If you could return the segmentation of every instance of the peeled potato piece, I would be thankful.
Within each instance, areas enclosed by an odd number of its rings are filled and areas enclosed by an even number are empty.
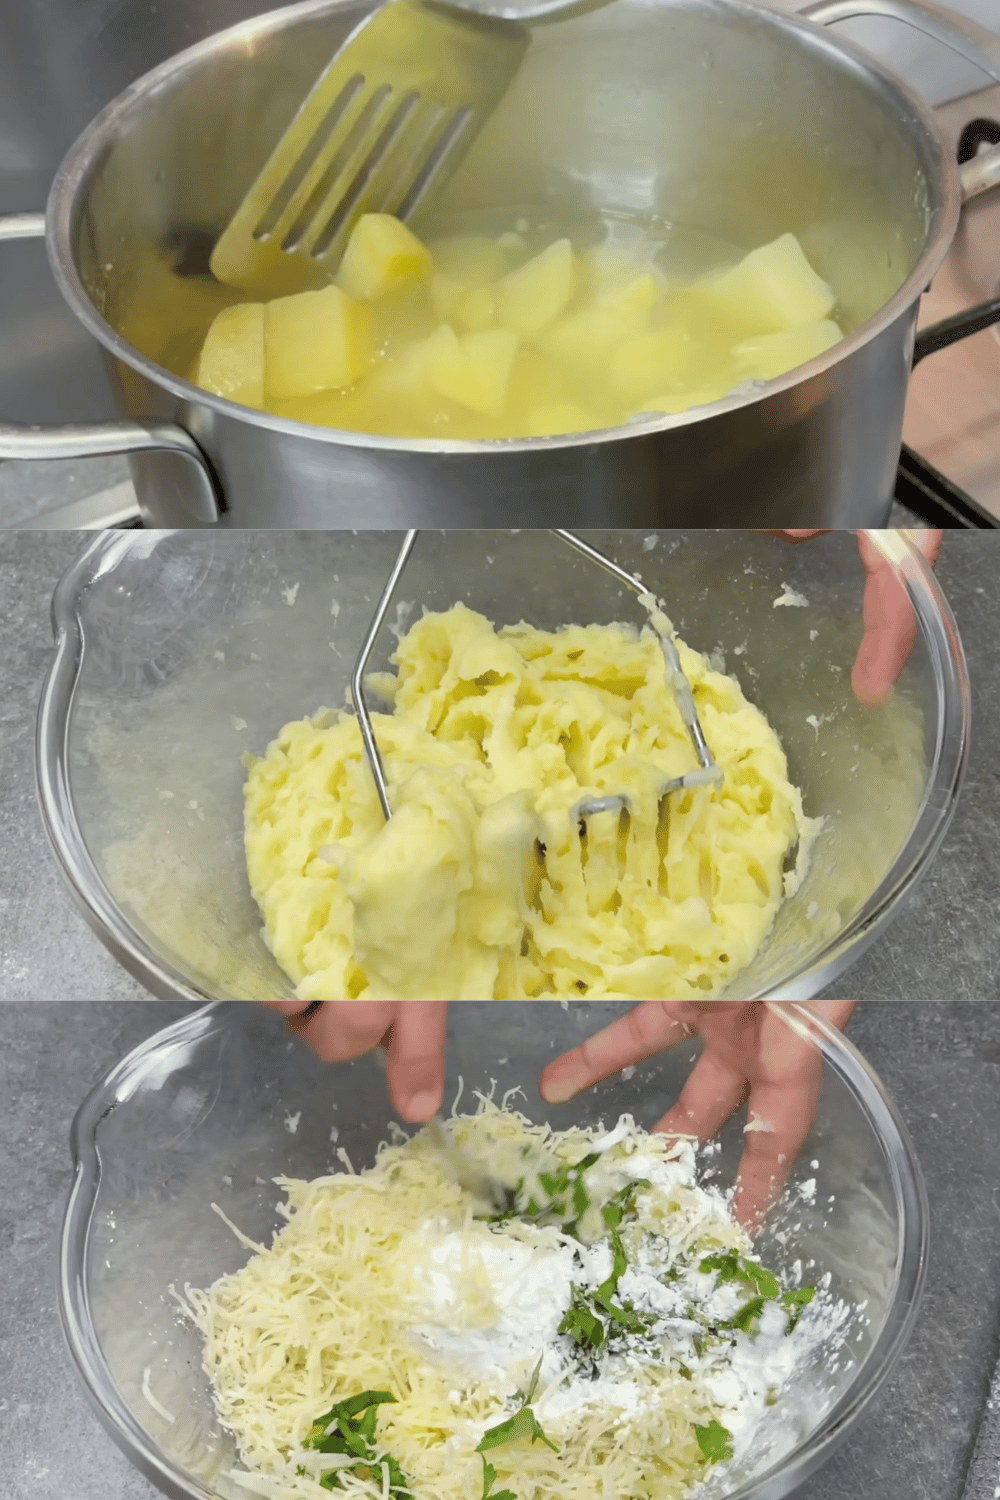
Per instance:
[[[366,369],[373,355],[372,309],[349,298],[339,286],[296,294],[267,304],[264,327],[265,347],[265,387],[268,398],[281,399],[307,395],[326,389],[342,389],[354,383]]]
[[[576,292],[579,299],[585,302],[595,301],[616,291],[647,273],[649,266],[633,251],[612,245],[602,244],[588,248],[579,258],[578,263]]]
[[[794,235],[787,232],[774,241],[750,253],[734,267],[701,279],[696,285],[699,294],[737,325],[761,333],[779,332],[817,322],[827,317],[836,301],[830,287],[811,267]]]
[[[620,289],[602,298],[594,304],[564,317],[540,338],[540,345],[547,352],[570,363],[586,365],[603,359],[611,348],[643,332],[659,297],[659,288],[654,275],[645,274]]]
[[[529,413],[525,426],[525,436],[541,437],[592,431],[601,425],[591,412],[581,405],[570,401],[552,403],[535,408]]]
[[[626,397],[637,399],[659,389],[665,388],[670,381],[682,378],[691,360],[692,339],[688,333],[679,328],[663,328],[626,341],[615,350],[610,364],[610,374],[612,385]]]
[[[194,379],[196,384],[205,390],[245,406],[261,409],[264,403],[264,338],[265,306],[259,303],[248,303],[223,309],[213,320],[205,339]]]
[[[509,329],[496,329],[467,334],[460,339],[449,325],[442,325],[431,337],[427,346],[427,367],[429,383],[435,391],[478,414],[498,416],[505,406],[510,375],[517,349],[517,336]]]
[[[477,332],[492,325],[496,317],[496,299],[493,292],[487,286],[463,292],[454,307],[454,318],[459,327],[465,332]]]
[[[575,277],[575,262],[569,239],[561,239],[497,282],[494,289],[497,323],[512,330],[522,339],[532,340],[549,328],[572,297]]]
[[[734,348],[733,354],[741,364],[751,372],[751,378],[772,379],[809,361],[841,341],[843,336],[837,323],[831,320],[823,320],[813,324],[744,341]]]
[[[433,268],[431,253],[403,222],[387,214],[367,214],[360,219],[351,234],[338,273],[338,284],[353,299],[370,301],[387,295],[405,285],[418,283],[428,278]]]
[[[509,263],[502,241],[480,236],[466,235],[430,243],[429,249],[433,258],[435,273],[466,290],[484,286],[494,281],[503,274]]]

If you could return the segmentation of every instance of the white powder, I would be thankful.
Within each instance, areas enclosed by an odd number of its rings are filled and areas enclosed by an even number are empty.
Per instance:
[[[606,1238],[587,1246],[564,1236],[557,1228],[523,1227],[524,1239],[473,1224],[463,1232],[428,1225],[423,1247],[414,1247],[419,1267],[414,1274],[422,1322],[410,1329],[426,1358],[471,1382],[484,1379],[503,1398],[516,1399],[530,1373],[541,1360],[538,1388],[533,1404],[538,1420],[554,1429],[587,1409],[614,1413],[613,1426],[637,1417],[657,1389],[643,1378],[643,1366],[663,1362],[684,1367],[717,1408],[731,1435],[735,1462],[751,1448],[766,1413],[820,1344],[831,1348],[850,1311],[823,1292],[788,1333],[788,1315],[776,1302],[765,1302],[753,1333],[734,1330],[730,1338],[702,1340],[707,1324],[724,1324],[747,1302],[747,1286],[736,1281],[720,1283],[714,1271],[700,1272],[698,1258],[690,1258],[685,1249],[715,1227],[732,1226],[725,1198],[714,1188],[696,1186],[694,1142],[679,1140],[666,1156],[648,1154],[639,1146],[628,1155],[617,1149],[637,1143],[634,1122],[624,1115],[617,1126],[589,1146],[602,1159],[585,1176],[593,1201],[603,1201],[637,1178],[646,1178],[653,1185],[653,1193],[639,1192],[636,1201],[640,1222],[652,1230],[646,1215],[653,1200],[675,1204],[666,1220],[656,1219],[655,1231],[630,1242],[629,1265],[619,1278],[616,1301],[653,1320],[648,1332],[660,1353],[652,1352],[642,1335],[618,1337],[591,1361],[582,1360],[568,1335],[559,1335],[558,1326],[572,1299],[572,1288],[592,1294],[612,1273],[612,1249]],[[801,1285],[802,1265],[795,1261],[789,1281]],[[798,1185],[799,1195],[815,1194],[815,1180]],[[751,1129],[773,1129],[766,1121],[751,1119]]]
[[[429,1358],[467,1376],[480,1379],[492,1374],[506,1378],[515,1365],[514,1380],[534,1364],[556,1337],[558,1325],[570,1304],[574,1269],[573,1247],[568,1244],[551,1249],[497,1236],[479,1236],[474,1251],[461,1233],[450,1232],[431,1248],[428,1260],[415,1275],[432,1316],[411,1330],[426,1348]],[[479,1274],[487,1284],[496,1311],[493,1323],[485,1327],[460,1327],[463,1314],[462,1280]]]

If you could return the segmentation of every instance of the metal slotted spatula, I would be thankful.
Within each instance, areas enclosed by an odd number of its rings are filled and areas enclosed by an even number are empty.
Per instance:
[[[515,77],[529,43],[529,32],[520,21],[465,10],[433,0],[391,0],[356,28],[325,69],[215,246],[210,262],[216,279],[233,287],[279,295],[328,283],[354,225],[364,213],[381,212],[407,221],[432,187],[451,174]]]

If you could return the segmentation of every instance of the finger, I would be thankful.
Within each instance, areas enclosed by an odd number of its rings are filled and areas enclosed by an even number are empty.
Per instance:
[[[539,1086],[542,1098],[550,1104],[564,1103],[580,1092],[626,1067],[643,1060],[684,1040],[692,1034],[697,1017],[696,1008],[683,1002],[646,1002],[549,1064],[542,1073]]]
[[[750,1111],[757,1120],[773,1125],[773,1130],[748,1132],[737,1178],[733,1209],[737,1221],[751,1232],[758,1228],[769,1209],[783,1191],[798,1154],[811,1129],[822,1086],[822,1060],[812,1047],[807,1047],[800,1075],[781,1084],[761,1084],[751,1089]]]
[[[304,1000],[285,1000],[283,1001],[269,1001],[259,1002],[264,1008],[287,1017],[299,1015],[312,1008],[312,1002]]]
[[[743,1156],[737,1177],[733,1208],[738,1221],[751,1231],[755,1230],[784,1188],[796,1158],[812,1126],[822,1086],[823,1060],[820,1050],[811,1040],[800,1036],[787,1025],[781,1016],[771,1013],[761,1028],[760,1068],[750,1091],[750,1122],[759,1128],[747,1130]],[[812,1002],[809,1008],[837,1024],[845,1022],[854,1007],[852,1002],[824,1001]]]
[[[863,612],[865,631],[852,673],[852,687],[859,702],[866,706],[878,707],[886,701],[916,642],[917,621],[904,584],[896,575],[890,563],[878,553],[868,537],[858,533],[859,548],[867,576],[864,595]]]
[[[806,541],[818,535],[827,534],[827,531],[820,529],[764,529],[760,534],[769,535],[794,544]]]
[[[944,539],[944,530],[919,530],[908,531],[907,536],[923,553],[932,568],[936,565]]]
[[[389,1039],[387,1061],[388,1086],[394,1105],[407,1122],[421,1123],[431,1118],[441,1107],[444,1082],[444,1067],[447,1015],[447,1004],[443,1002],[405,1002],[398,1006]]]
[[[321,1061],[332,1062],[349,1060],[366,1054],[376,1047],[392,1024],[396,1007],[392,1002],[325,1002],[301,1025],[300,1034]]]
[[[694,1136],[702,1143],[712,1138],[743,1103],[747,1093],[746,1073],[730,1066],[714,1051],[706,1047],[693,1068],[676,1103],[654,1127],[655,1133]]]

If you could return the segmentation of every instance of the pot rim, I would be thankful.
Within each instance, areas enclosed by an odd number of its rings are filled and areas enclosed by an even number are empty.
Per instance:
[[[507,452],[536,452],[593,446],[687,427],[785,394],[832,369],[879,336],[915,305],[942,263],[957,229],[962,200],[960,177],[932,110],[909,86],[859,46],[798,15],[779,13],[757,0],[646,0],[648,10],[699,9],[738,14],[797,38],[797,44],[826,55],[833,66],[848,67],[910,119],[929,185],[926,240],[917,264],[891,299],[871,318],[824,353],[771,381],[748,382],[717,402],[671,415],[650,414],[616,427],[546,437],[479,440],[399,438],[308,424],[242,406],[210,393],[162,367],[121,336],[98,311],[79,274],[72,249],[84,189],[126,120],[140,111],[148,96],[171,85],[177,77],[203,58],[240,43],[250,56],[259,39],[306,20],[353,7],[359,0],[302,0],[223,30],[174,55],[132,83],[96,116],[67,153],[54,177],[46,208],[46,246],[53,274],[62,295],[85,327],[111,355],[189,407],[207,407],[220,416],[289,436],[333,445],[391,453],[486,455]]]

